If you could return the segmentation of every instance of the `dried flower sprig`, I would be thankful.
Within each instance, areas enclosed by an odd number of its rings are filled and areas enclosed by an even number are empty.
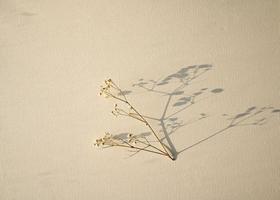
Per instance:
[[[172,154],[168,149],[163,143],[157,134],[143,115],[140,114],[131,104],[127,99],[125,94],[111,79],[107,79],[109,80],[105,80],[105,86],[101,86],[100,95],[106,97],[106,98],[110,97],[126,105],[128,108],[127,110],[120,108],[116,103],[112,114],[117,117],[118,116],[125,116],[130,117],[144,123],[145,126],[147,126],[156,139],[156,141],[160,143],[162,150],[149,142],[146,137],[142,136],[143,137],[138,137],[132,133],[128,134],[126,138],[111,135],[107,132],[103,138],[97,139],[95,145],[98,146],[114,146],[123,147],[127,148],[134,149],[138,152],[141,151],[145,151],[158,154],[169,157],[170,159],[175,160]]]
[[[100,147],[98,146],[105,147],[111,146],[111,147],[115,146],[119,147],[123,147],[136,150],[136,152],[141,150],[166,156],[166,152],[163,151],[150,143],[145,136],[140,136],[134,135],[131,133],[127,134],[127,137],[123,138],[123,137],[117,135],[113,135],[109,133],[105,133],[105,135],[101,138],[96,140],[95,144],[94,145]],[[151,147],[150,148],[150,149],[147,148]]]

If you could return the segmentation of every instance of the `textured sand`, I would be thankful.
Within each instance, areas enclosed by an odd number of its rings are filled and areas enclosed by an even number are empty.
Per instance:
[[[204,1],[199,0],[171,1],[166,0],[158,1],[147,0],[137,1],[106,1],[6,0],[1,0],[0,5],[0,190],[0,200],[49,200],[106,199],[123,200],[164,199],[235,200],[278,200],[280,196],[280,118],[280,48],[279,40],[280,26],[280,6],[277,0],[263,0],[231,1],[224,0]],[[100,149],[92,147],[93,141],[107,131],[117,134],[132,131],[139,133],[148,132],[146,128],[133,120],[117,119],[110,114],[115,102],[98,96],[100,84],[107,78],[112,78],[123,88],[131,92],[127,97],[143,114],[157,118],[172,115],[171,119],[164,120],[168,141],[164,140],[178,156],[174,162],[158,155],[142,152],[133,156],[123,149]],[[173,78],[164,85],[158,85],[156,89],[173,95],[169,101],[170,96],[131,86],[141,79],[159,81],[169,76]],[[178,76],[189,77],[190,65],[202,72],[206,68],[204,73],[192,79],[177,95],[171,92],[179,85]],[[157,131],[163,128],[157,121],[149,120]],[[192,104],[187,100],[194,94],[196,98]],[[227,128],[231,122],[234,126]]]

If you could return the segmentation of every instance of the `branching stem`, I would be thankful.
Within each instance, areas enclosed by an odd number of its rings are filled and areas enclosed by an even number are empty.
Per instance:
[[[174,160],[174,159],[173,155],[169,152],[167,148],[160,139],[154,130],[149,123],[135,108],[135,107],[130,104],[120,88],[112,81],[111,81],[115,89],[117,89],[119,92],[124,98],[124,99],[118,97],[110,93],[109,94],[111,97],[124,103],[128,105],[140,118],[140,119],[131,115],[127,115],[129,116],[143,122],[151,131],[156,138],[159,143],[160,143],[164,150],[164,152],[161,150],[153,146],[151,147],[155,148],[161,152],[160,154],[166,155],[167,156],[171,159]],[[134,148],[136,148],[135,146]]]

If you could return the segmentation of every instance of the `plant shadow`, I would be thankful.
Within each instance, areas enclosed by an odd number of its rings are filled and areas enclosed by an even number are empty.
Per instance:
[[[183,127],[189,124],[194,123],[209,117],[206,113],[201,113],[200,116],[193,120],[186,122],[182,119],[180,119],[179,114],[186,110],[188,108],[217,94],[222,93],[225,89],[218,87],[211,88],[207,87],[203,87],[190,93],[187,93],[186,88],[192,84],[194,84],[197,79],[208,72],[208,71],[212,70],[213,66],[208,64],[204,64],[200,65],[195,65],[181,68],[176,72],[168,75],[162,78],[155,80],[152,79],[148,80],[141,78],[135,83],[131,86],[140,88],[149,93],[153,94],[160,95],[165,102],[162,110],[159,116],[154,117],[145,115],[144,116],[146,119],[155,121],[160,128],[160,132],[163,133],[163,137],[161,139],[162,142],[168,142],[164,145],[170,150],[175,160],[180,151],[177,150],[170,137],[170,135],[174,133]],[[126,91],[127,95],[133,92],[131,91]]]
[[[195,65],[181,68],[176,72],[159,79],[153,79],[147,80],[141,78],[131,86],[141,88],[146,92],[157,95],[160,95],[165,103],[159,115],[155,117],[151,116],[143,115],[146,119],[151,120],[156,122],[160,129],[160,132],[163,133],[162,142],[166,142],[165,146],[169,149],[175,159],[177,159],[178,155],[211,139],[235,127],[248,126],[261,126],[266,123],[274,114],[280,113],[280,109],[275,108],[271,106],[265,107],[261,107],[251,106],[244,111],[237,114],[230,115],[228,114],[223,114],[222,117],[229,121],[228,125],[220,130],[202,139],[195,143],[180,150],[177,150],[170,136],[183,127],[190,124],[198,122],[209,117],[209,115],[205,113],[199,113],[201,115],[190,121],[185,121],[179,117],[179,114],[184,112],[189,108],[205,100],[221,93],[225,90],[220,87],[203,87],[191,93],[187,93],[186,89],[193,84],[198,82],[198,79],[204,75],[209,71],[213,69],[213,66],[208,64],[203,64],[201,65]],[[133,91],[124,90],[126,95],[133,93]],[[128,157],[134,156],[141,151],[137,151]],[[148,136],[150,132],[145,132],[146,136]],[[173,88],[169,89],[171,85]]]
[[[280,113],[280,109],[275,108],[271,106],[265,107],[259,107],[253,106],[248,108],[244,111],[237,114],[231,115],[227,114],[223,114],[222,117],[225,117],[227,121],[229,121],[228,125],[216,132],[208,136],[189,146],[184,148],[178,152],[178,154],[182,153],[185,151],[195,147],[221,134],[226,133],[227,130],[237,127],[248,126],[261,126],[267,123],[269,119],[273,117],[274,114]]]

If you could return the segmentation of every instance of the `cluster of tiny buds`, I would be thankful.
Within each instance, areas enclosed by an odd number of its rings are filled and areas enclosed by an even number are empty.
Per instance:
[[[110,145],[112,145],[112,135],[110,133],[106,132],[104,137],[100,138],[101,139],[96,139],[96,143],[93,145],[97,146]]]
[[[111,85],[112,83],[112,79],[107,79],[109,80],[105,80],[105,84],[107,85]]]
[[[105,97],[108,97],[110,93],[109,89],[113,86],[113,82],[112,79],[107,79],[109,80],[105,80],[105,86],[101,86],[101,89],[99,94],[100,96],[104,94],[107,96]]]
[[[95,141],[94,145],[99,147],[100,146],[108,145],[111,146],[117,146],[121,144],[128,143],[132,143],[136,144],[137,138],[136,140],[136,136],[131,133],[127,134],[127,138],[126,139],[122,139],[107,132],[106,132],[104,137],[100,138],[101,139],[96,139],[96,143]]]
[[[130,132],[127,136],[128,143],[132,143],[136,144],[137,139],[135,138],[137,137],[132,134]]]
[[[117,106],[119,105],[115,104],[114,109],[112,112],[113,115],[117,117],[119,114]]]
[[[123,109],[118,107],[118,104],[116,104],[114,105],[114,109],[115,110],[111,111],[113,115],[117,117],[117,116],[121,115],[126,116],[130,116],[128,115],[133,114],[133,107],[132,109],[131,105],[127,111]]]

